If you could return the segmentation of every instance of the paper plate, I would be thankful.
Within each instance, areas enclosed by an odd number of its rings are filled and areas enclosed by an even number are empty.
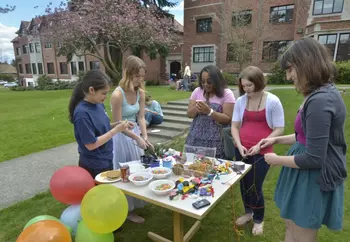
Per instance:
[[[151,129],[151,133],[157,133],[161,131],[162,130],[156,129],[152,130]]]
[[[106,183],[104,184],[114,183],[120,181],[121,181],[121,177],[119,177],[115,179],[112,180],[107,178],[106,173],[108,171],[104,171],[106,172],[103,172],[99,174],[95,177],[95,180],[100,183]]]

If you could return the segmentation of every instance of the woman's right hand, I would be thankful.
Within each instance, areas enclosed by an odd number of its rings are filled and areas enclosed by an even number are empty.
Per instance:
[[[139,136],[136,140],[138,146],[142,149],[146,149],[148,145],[147,144],[145,140],[140,137]]]
[[[267,147],[269,147],[275,144],[276,142],[276,137],[271,137],[273,138],[268,138],[262,139],[259,143],[261,149],[263,149]]]
[[[115,134],[119,132],[123,132],[128,129],[129,129],[130,124],[129,123],[126,119],[125,121],[121,122],[114,127],[113,130],[114,132],[113,133]]]
[[[238,148],[239,151],[241,156],[244,158],[247,156],[248,151],[244,146],[240,145]]]

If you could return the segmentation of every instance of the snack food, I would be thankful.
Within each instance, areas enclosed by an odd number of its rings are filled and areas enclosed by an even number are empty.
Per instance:
[[[133,181],[144,181],[148,179],[147,177],[141,176],[135,176],[131,179],[133,179]]]
[[[155,187],[155,190],[162,191],[166,190],[171,189],[171,185],[167,183],[163,183],[165,184],[161,184]]]
[[[154,174],[158,174],[156,175],[161,174],[166,174],[169,172],[166,170],[159,169],[155,170],[152,170],[153,175]]]

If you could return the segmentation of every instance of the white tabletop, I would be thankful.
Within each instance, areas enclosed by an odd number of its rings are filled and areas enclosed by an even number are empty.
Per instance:
[[[230,174],[226,175],[221,175],[219,180],[214,179],[213,183],[212,183],[214,191],[214,197],[198,197],[197,199],[193,199],[188,197],[184,200],[181,200],[181,194],[179,200],[170,200],[169,195],[163,196],[159,196],[153,193],[148,187],[148,185],[139,187],[131,183],[132,182],[124,183],[120,182],[111,184],[121,189],[125,194],[145,201],[168,209],[194,218],[199,220],[203,219],[206,215],[216,204],[230,188],[233,185],[239,181],[250,169],[251,165],[246,164],[245,169],[242,174],[238,174],[234,172]],[[193,202],[205,198],[211,202],[211,205],[197,210],[192,205]],[[176,181],[181,176],[176,176],[173,174],[165,179]]]

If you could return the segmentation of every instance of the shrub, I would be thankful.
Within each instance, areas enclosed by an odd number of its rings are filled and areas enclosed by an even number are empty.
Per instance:
[[[226,73],[228,72],[223,72],[222,74],[227,83],[227,85],[236,85],[237,83],[237,78],[234,74]]]
[[[350,61],[345,61],[347,62],[337,62],[335,63],[337,68],[338,74],[336,77],[335,82],[338,84],[350,84]]]
[[[4,74],[0,74],[0,80],[6,81],[9,82],[14,82],[15,80],[15,79],[12,75]]]
[[[280,64],[277,62],[276,62],[273,67],[270,74],[266,77],[267,79],[267,83],[270,84],[290,84],[290,82],[286,80],[286,76],[285,71],[280,68]]]
[[[199,82],[197,81],[193,82],[192,82],[190,86],[190,91],[194,91],[198,86],[199,88]]]
[[[156,80],[146,80],[145,82],[145,86],[150,86],[159,85],[159,82]]]
[[[50,85],[54,84],[53,83],[52,79],[49,77],[45,75],[43,75],[39,77],[37,81],[38,85],[38,86],[43,87]]]

